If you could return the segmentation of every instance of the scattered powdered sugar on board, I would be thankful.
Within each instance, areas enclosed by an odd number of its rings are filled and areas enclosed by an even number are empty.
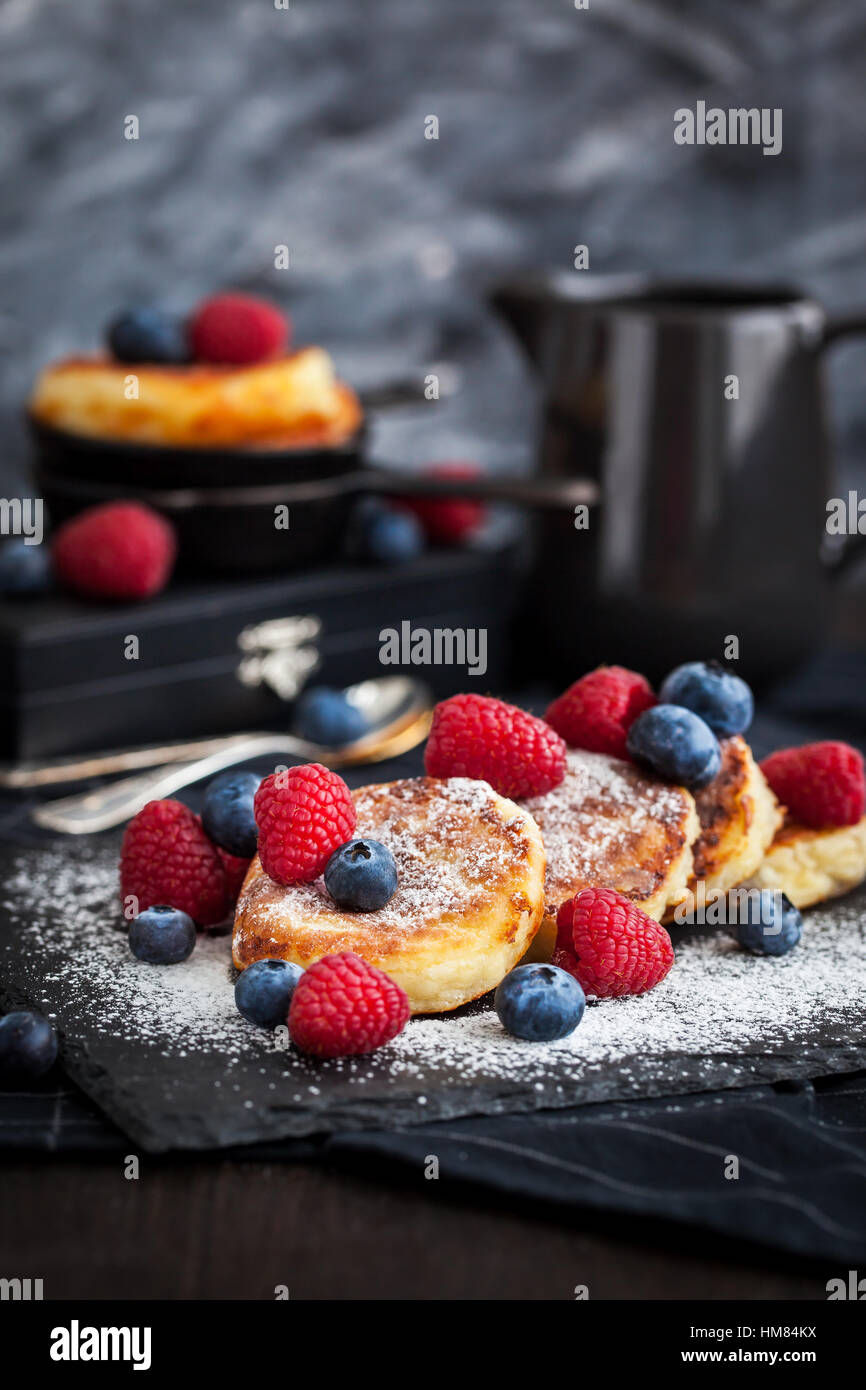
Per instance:
[[[204,1147],[329,1129],[419,1123],[426,1119],[681,1091],[849,1069],[861,1064],[866,1008],[866,907],[863,894],[806,913],[803,942],[779,960],[753,957],[716,931],[677,942],[677,961],[668,979],[647,996],[590,1003],[581,1026],[567,1039],[544,1045],[523,1043],[504,1034],[488,999],[449,1015],[412,1019],[401,1037],[376,1055],[326,1063],[304,1058],[244,1020],[235,1009],[229,935],[200,937],[191,959],[175,967],[153,967],[133,959],[120,926],[115,844],[102,842],[70,854],[67,847],[18,856],[5,874],[0,932],[0,963],[6,996],[55,1015],[64,1037],[66,1063],[72,1075],[134,1136],[149,1148]]]
[[[246,1023],[235,1008],[229,934],[199,933],[194,952],[188,960],[172,967],[153,967],[136,959],[130,951],[118,899],[117,854],[89,856],[85,853],[78,857],[55,853],[20,860],[4,884],[4,911],[10,915],[21,951],[30,953],[45,949],[57,954],[56,964],[42,973],[46,986],[56,986],[67,1008],[90,1007],[94,998],[98,1000],[100,1027],[105,1036],[135,1037],[138,1043],[182,1056],[190,1050],[213,1051],[225,1055],[259,1043],[262,1051],[273,1049],[268,1035]]]
[[[568,1038],[543,1046],[517,1041],[505,1035],[492,1008],[452,1024],[446,1017],[418,1020],[395,1044],[395,1066],[422,1067],[424,1058],[446,1053],[453,1068],[476,1075],[479,1068],[519,1072],[526,1078],[539,1078],[553,1069],[566,1077],[578,1078],[589,1064],[619,1064],[626,1058],[663,1058],[679,1052],[712,1058],[787,1048],[793,1038],[819,1023],[824,1034],[837,1028],[842,1046],[860,1040],[850,1035],[852,1014],[866,1021],[866,915],[862,910],[846,914],[837,908],[834,915],[814,911],[808,916],[803,941],[791,954],[777,959],[759,958],[741,950],[732,939],[714,932],[689,940],[678,949],[675,966],[665,981],[647,995],[590,1003],[580,1026]]]

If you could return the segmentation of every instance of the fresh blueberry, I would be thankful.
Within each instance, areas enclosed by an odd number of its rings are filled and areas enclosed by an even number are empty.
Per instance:
[[[572,975],[556,966],[545,964],[530,964],[515,967],[499,984],[494,994],[494,1007],[503,1026],[510,1034],[528,1041],[541,1042],[563,1038],[572,1032],[582,1020],[586,1002],[583,988]]]
[[[109,324],[106,334],[107,342],[113,355],[118,361],[128,363],[145,363],[182,364],[190,360],[190,352],[184,323],[156,307],[142,306],[124,311]]]
[[[685,707],[699,716],[720,737],[728,737],[745,732],[753,720],[754,701],[751,689],[740,677],[727,670],[718,661],[687,663],[676,668],[666,677],[660,689],[660,698],[662,702]]]
[[[299,965],[279,959],[260,959],[251,964],[239,977],[235,985],[235,1000],[238,1010],[251,1024],[271,1030],[286,1022],[293,992],[304,972]]]
[[[756,954],[779,956],[787,953],[797,945],[801,937],[802,925],[801,914],[784,893],[767,890],[735,890],[728,895],[728,925],[732,926],[741,945]]]
[[[19,1083],[37,1078],[49,1070],[57,1057],[57,1036],[52,1024],[39,1013],[28,1011],[15,1011],[0,1019],[0,1079],[6,1082]]]
[[[340,747],[361,737],[369,731],[368,721],[360,710],[347,700],[342,691],[322,686],[309,688],[301,694],[296,704],[294,714],[294,727],[299,736],[326,747]]]
[[[718,774],[721,762],[720,748],[714,733],[702,719],[690,710],[671,704],[659,704],[647,710],[632,723],[627,734],[627,749],[632,758],[647,765],[661,777],[695,789],[705,786]]]
[[[383,565],[396,565],[417,558],[425,549],[425,539],[423,529],[417,518],[410,512],[375,504],[362,513],[360,547],[362,558]]]
[[[184,961],[192,954],[196,941],[196,930],[192,917],[180,910],[166,905],[156,905],[142,911],[131,921],[129,929],[129,942],[131,951],[138,959],[151,964],[171,965]]]
[[[396,891],[398,882],[397,868],[392,853],[386,846],[372,839],[355,839],[344,844],[334,851],[328,861],[324,876],[326,888],[336,904],[345,911],[372,912],[384,907]]]
[[[52,568],[50,550],[46,544],[27,544],[23,538],[15,537],[5,542],[0,548],[0,592],[7,594],[25,594],[45,592],[52,586]]]
[[[254,813],[254,798],[261,781],[253,772],[232,770],[222,774],[209,783],[204,797],[201,814],[202,826],[211,840],[231,855],[249,859],[256,853],[258,836]]]

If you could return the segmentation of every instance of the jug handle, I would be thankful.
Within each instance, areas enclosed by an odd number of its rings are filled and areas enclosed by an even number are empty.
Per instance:
[[[842,315],[828,320],[824,326],[818,346],[823,349],[847,338],[866,333],[866,309],[846,315]]]
[[[839,342],[861,334],[866,334],[866,309],[829,319],[825,325],[818,345],[820,350],[833,346]],[[823,554],[824,562],[834,578],[847,573],[853,563],[859,560],[866,552],[866,535],[858,532],[845,538],[828,554]]]

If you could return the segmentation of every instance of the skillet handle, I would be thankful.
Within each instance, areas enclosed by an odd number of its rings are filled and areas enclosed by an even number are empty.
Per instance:
[[[464,478],[434,478],[427,475],[414,475],[383,468],[372,467],[351,476],[358,491],[397,497],[457,498],[504,503],[535,509],[573,510],[576,505],[596,506],[600,499],[600,488],[596,482],[588,478],[556,479],[531,477],[523,478],[484,475]]]
[[[277,504],[296,505],[334,501],[349,495],[376,494],[380,495],[451,498],[456,497],[507,503],[530,508],[572,510],[577,504],[595,506],[601,498],[598,483],[588,479],[518,478],[484,475],[473,478],[434,478],[381,468],[368,467],[326,478],[296,483],[162,490],[135,489],[135,497],[157,508],[172,513],[192,511],[199,508],[234,509],[242,505],[272,506]],[[91,485],[95,499],[100,485],[80,484],[82,494]]]
[[[829,319],[824,327],[819,346],[823,348],[854,336],[861,336],[866,333],[866,309]]]

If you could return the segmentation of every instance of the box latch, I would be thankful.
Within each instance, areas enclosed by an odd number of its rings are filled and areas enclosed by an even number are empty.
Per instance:
[[[318,669],[321,660],[316,641],[322,630],[322,621],[313,614],[268,620],[242,629],[237,640],[238,649],[245,654],[237,668],[238,679],[245,685],[251,687],[267,685],[283,700],[293,700],[312,674]]]

